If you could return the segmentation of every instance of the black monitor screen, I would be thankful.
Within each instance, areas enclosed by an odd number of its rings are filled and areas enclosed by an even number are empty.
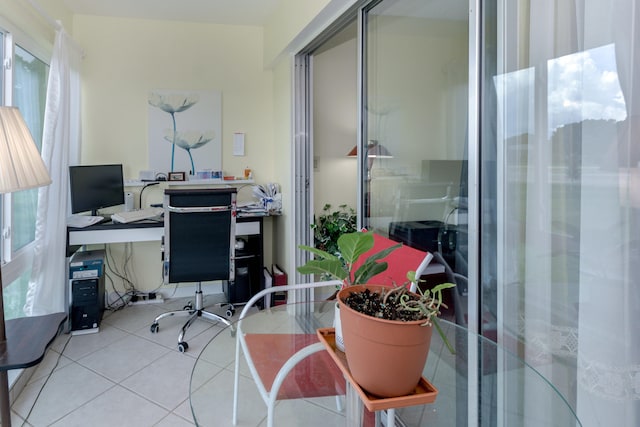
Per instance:
[[[97,215],[97,211],[102,208],[124,204],[124,191],[123,172],[121,164],[113,164],[109,165],[101,165],[69,166],[71,206],[72,213],[91,211],[93,215]]]

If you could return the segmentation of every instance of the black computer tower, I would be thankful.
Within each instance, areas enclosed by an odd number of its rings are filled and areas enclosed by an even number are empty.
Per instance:
[[[95,278],[74,280],[71,281],[71,297],[72,301],[71,308],[71,330],[74,331],[88,330],[98,328],[105,308],[104,285],[104,276]]]
[[[235,280],[231,282],[223,282],[223,291],[229,304],[239,304],[247,302],[251,298],[250,289],[250,278],[248,266],[242,265],[238,266],[236,262],[235,276]]]
[[[70,294],[69,319],[72,332],[76,331],[97,332],[105,307],[104,260],[104,250],[80,251],[73,255],[69,263]]]

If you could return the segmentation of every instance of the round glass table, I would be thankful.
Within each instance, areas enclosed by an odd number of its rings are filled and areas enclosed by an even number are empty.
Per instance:
[[[282,305],[254,312],[230,327],[225,328],[209,341],[199,356],[193,368],[190,389],[190,406],[197,426],[233,426],[234,367],[237,353],[239,358],[237,426],[267,426],[267,407],[262,398],[242,351],[236,351],[236,331],[243,336],[256,366],[264,363],[277,371],[296,351],[315,345],[312,354],[294,367],[283,382],[273,413],[273,426],[377,425],[383,416],[382,411],[371,413],[362,405],[362,400],[329,356],[330,349],[316,333],[318,329],[326,330],[333,326],[334,304],[325,301],[315,303]],[[449,350],[438,333],[434,331],[429,355],[422,376],[438,390],[433,403],[413,405],[394,409],[397,426],[581,426],[575,414],[561,394],[532,367],[494,342],[447,321],[438,320],[455,352]],[[258,373],[268,392],[276,372]]]

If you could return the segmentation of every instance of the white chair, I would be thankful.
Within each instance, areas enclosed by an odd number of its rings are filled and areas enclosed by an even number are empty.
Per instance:
[[[252,355],[247,338],[242,328],[242,322],[255,303],[266,296],[275,292],[287,292],[305,290],[329,286],[340,286],[341,282],[336,280],[274,287],[263,290],[252,297],[243,309],[236,325],[236,346],[234,382],[233,425],[237,424],[237,413],[239,393],[239,374],[240,350],[244,354],[247,364],[261,396],[267,406],[267,427],[273,427],[274,410],[280,388],[291,370],[300,362],[310,356],[325,349],[324,345],[318,341],[307,345],[296,352],[288,359],[284,360],[270,386],[264,383],[254,361],[254,356],[258,357],[260,352]],[[404,283],[406,272],[418,263],[415,269],[417,279],[425,273],[433,257],[432,253],[427,253],[404,246],[389,255],[386,259],[390,264],[386,272],[374,277],[373,283],[392,285]],[[375,234],[375,246],[371,251],[375,252],[398,243]],[[395,418],[395,411],[392,409],[387,411],[387,425],[391,426]],[[417,283],[411,283],[410,288],[414,292]],[[341,411],[341,401],[337,398],[337,406]]]
[[[287,292],[312,289],[316,288],[341,285],[340,281],[335,280],[302,284],[279,286],[264,289],[252,297],[247,303],[240,314],[236,326],[236,347],[234,377],[233,415],[233,425],[237,424],[238,411],[240,352],[242,351],[252,376],[260,394],[267,407],[267,427],[273,427],[273,418],[275,406],[281,387],[290,371],[301,361],[314,354],[325,350],[325,346],[316,339],[308,342],[316,341],[308,345],[304,345],[287,360],[283,362],[271,384],[265,384],[254,360],[262,354],[261,352],[252,353],[247,335],[242,328],[243,320],[253,308],[255,304],[266,296],[278,292]],[[330,360],[331,366],[336,368],[336,373],[341,376],[335,379],[344,383],[344,379],[336,366]],[[336,393],[338,409],[342,409],[340,399]],[[306,397],[300,394],[299,398]]]

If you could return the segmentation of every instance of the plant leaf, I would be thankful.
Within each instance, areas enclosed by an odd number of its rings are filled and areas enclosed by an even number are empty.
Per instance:
[[[375,262],[386,257],[388,255],[395,250],[401,247],[402,245],[403,244],[399,243],[398,244],[385,249],[372,255],[367,258],[366,262]]]
[[[442,291],[442,290],[452,288],[456,286],[456,284],[452,283],[443,283],[438,285],[437,285],[430,289],[431,292],[434,293]]]
[[[338,248],[344,259],[349,265],[353,264],[359,257],[361,255],[373,248],[374,242],[373,234],[370,232],[355,232],[341,235],[338,239]]]
[[[304,265],[297,268],[297,271],[303,274],[327,274],[336,279],[343,280],[347,277],[347,273],[344,269],[341,261],[336,258],[331,260],[329,259],[319,260],[317,259],[311,260]]]
[[[367,262],[359,267],[356,271],[354,275],[353,284],[365,284],[374,276],[385,271],[388,267],[388,263],[384,262],[376,263],[371,262]]]
[[[325,251],[312,247],[303,245],[299,245],[298,247],[303,250],[309,251],[310,252],[314,254],[317,258],[331,260],[337,260],[339,261],[338,257]]]

